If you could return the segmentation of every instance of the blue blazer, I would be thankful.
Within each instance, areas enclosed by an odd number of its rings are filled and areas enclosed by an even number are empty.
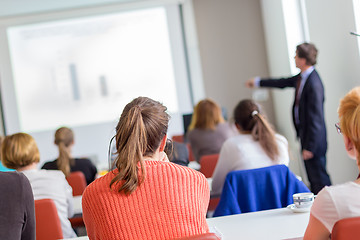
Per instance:
[[[315,69],[309,76],[303,88],[299,102],[299,124],[295,123],[294,111],[295,103],[295,95],[293,106],[293,121],[297,135],[300,139],[302,148],[311,152],[316,156],[325,156],[327,149],[327,137],[324,116],[324,88],[319,75]],[[279,88],[292,87],[296,90],[296,83],[301,74],[299,74],[289,78],[271,79],[261,79],[260,84],[261,87],[274,87]]]
[[[214,213],[213,217],[259,211],[285,207],[293,203],[293,194],[303,192],[310,192],[303,182],[297,179],[295,175],[291,172],[287,166],[283,165],[275,165],[269,167],[246,170],[233,171],[228,174],[226,178],[221,196],[220,201]]]

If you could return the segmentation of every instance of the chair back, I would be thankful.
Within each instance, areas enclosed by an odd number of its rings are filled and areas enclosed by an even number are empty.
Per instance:
[[[201,234],[197,235],[189,236],[188,237],[176,238],[176,240],[220,240],[220,236],[219,238],[215,233],[204,233],[206,234]]]
[[[194,155],[192,151],[191,145],[188,143],[187,144],[189,155],[189,162],[194,161],[195,161],[195,159]]]
[[[220,201],[215,211],[213,216],[221,216],[272,209],[285,207],[293,203],[293,194],[303,192],[310,192],[303,182],[297,179],[295,175],[291,172],[287,166],[283,165],[273,165],[275,166],[246,170],[234,171],[227,174],[226,178],[221,196]]]
[[[332,240],[352,240],[359,239],[360,233],[360,217],[355,217],[353,218],[348,218],[342,219],[336,222],[332,230],[331,237]]]
[[[70,186],[72,187],[73,191],[73,196],[81,196],[87,186],[85,175],[80,171],[74,171],[76,172],[71,172],[66,178]]]
[[[200,172],[204,174],[206,178],[211,178],[213,174],[215,168],[219,157],[219,154],[212,154],[210,155],[205,155],[200,158]]]
[[[52,199],[42,199],[38,200],[35,200],[35,206],[36,228],[36,240],[48,240],[63,239],[63,234],[60,221],[55,203]]]
[[[172,136],[172,141],[183,143],[184,143],[184,135],[176,135]]]

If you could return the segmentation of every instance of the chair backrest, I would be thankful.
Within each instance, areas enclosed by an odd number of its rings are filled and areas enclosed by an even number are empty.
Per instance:
[[[38,200],[35,200],[35,206],[36,228],[36,240],[49,240],[62,239],[63,235],[60,221],[55,203],[52,199],[42,199]]]
[[[192,150],[191,146],[188,142],[187,145],[189,153],[189,162],[194,161],[195,161],[195,159],[194,155],[192,151]]]
[[[348,240],[359,239],[360,233],[360,217],[355,217],[353,218],[348,218],[342,219],[336,222],[332,230],[331,237],[332,240]]]
[[[220,240],[220,236],[219,238],[215,233],[207,233],[203,234],[196,235],[180,238],[176,238],[176,240]]]
[[[299,181],[293,173],[284,165],[275,165],[273,166],[248,170],[235,171],[228,173],[226,178],[221,196],[220,201],[215,211],[213,216],[220,216],[265,210],[285,207],[293,203],[293,194],[303,192],[310,192],[303,182]]]
[[[184,143],[184,135],[174,135],[173,137],[172,135],[172,140],[176,142]]]
[[[213,154],[211,155],[205,155],[200,158],[200,172],[204,174],[206,178],[211,178],[213,174],[215,168],[219,157],[219,154]]]
[[[71,172],[66,178],[70,186],[72,187],[73,191],[73,196],[78,196],[82,195],[84,191],[87,186],[86,180],[84,174],[80,171],[74,171],[76,172]]]

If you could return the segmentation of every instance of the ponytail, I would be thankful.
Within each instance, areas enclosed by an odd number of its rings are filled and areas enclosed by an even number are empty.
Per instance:
[[[242,101],[235,107],[234,113],[235,123],[244,131],[250,132],[254,140],[259,142],[261,146],[270,159],[274,161],[276,160],[279,154],[279,151],[274,131],[268,122],[263,115],[259,113],[259,108],[257,104],[253,101],[248,99]]]
[[[120,185],[118,192],[122,192],[126,194],[131,194],[145,179],[144,156],[152,156],[158,148],[162,139],[166,134],[168,125],[169,117],[164,106],[158,102],[146,97],[138,97],[128,104],[125,107],[116,128],[116,145],[118,157],[115,160],[115,165],[118,170],[118,172],[110,183],[110,189],[114,185]]]
[[[117,127],[117,130],[122,129],[123,131],[119,134],[116,135],[116,141],[117,151],[118,155],[116,161],[116,167],[121,170],[112,180],[110,183],[110,187],[115,183],[123,180],[124,182],[118,191],[124,191],[125,194],[128,194],[134,191],[138,185],[144,181],[144,172],[143,155],[145,152],[145,147],[147,146],[147,142],[146,135],[140,108],[137,105],[128,111],[128,117],[123,120],[125,121],[120,121]],[[139,170],[138,167],[138,163],[140,163],[140,180],[138,174]]]
[[[254,120],[256,121],[254,126],[251,132],[252,135],[254,140],[258,141],[265,152],[269,157],[271,159],[274,161],[276,160],[279,154],[278,146],[276,142],[275,133],[265,118],[260,114],[256,112],[257,113],[253,115]]]
[[[70,128],[64,127],[60,127],[55,133],[55,144],[58,146],[59,154],[57,161],[57,165],[58,169],[62,171],[66,177],[67,176],[69,175],[71,171],[71,166],[75,165],[74,164],[74,159],[72,158],[68,147],[73,144],[74,140],[74,136],[73,132]]]
[[[59,155],[57,161],[57,165],[58,169],[62,171],[66,177],[67,176],[70,174],[70,157],[67,151],[64,143],[62,142],[61,141],[58,145],[59,151]]]

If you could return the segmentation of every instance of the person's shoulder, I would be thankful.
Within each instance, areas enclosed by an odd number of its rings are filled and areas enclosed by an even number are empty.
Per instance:
[[[277,133],[276,132],[275,137],[278,141],[280,141],[285,144],[287,145],[288,143],[287,139],[282,135],[281,135]]]
[[[78,164],[89,165],[94,165],[92,161],[88,158],[75,158],[75,162]]]
[[[40,175],[48,178],[57,179],[65,179],[65,176],[63,172],[59,170],[52,170],[40,169],[38,175]]]
[[[56,162],[57,164],[57,159],[56,159],[52,161],[49,161],[45,162],[41,168],[42,169],[57,169],[57,165]]]
[[[17,182],[19,183],[24,182],[28,182],[28,180],[26,176],[23,173],[19,172],[14,171],[10,172],[0,172],[0,180],[1,184],[6,185],[9,183],[13,183],[10,185],[15,185],[13,184]]]
[[[206,179],[202,173],[191,168],[177,164],[170,162],[157,162],[158,167],[159,166],[163,166],[169,170],[169,174],[173,176],[180,175],[185,175],[190,178],[195,178],[202,179],[206,180]]]

